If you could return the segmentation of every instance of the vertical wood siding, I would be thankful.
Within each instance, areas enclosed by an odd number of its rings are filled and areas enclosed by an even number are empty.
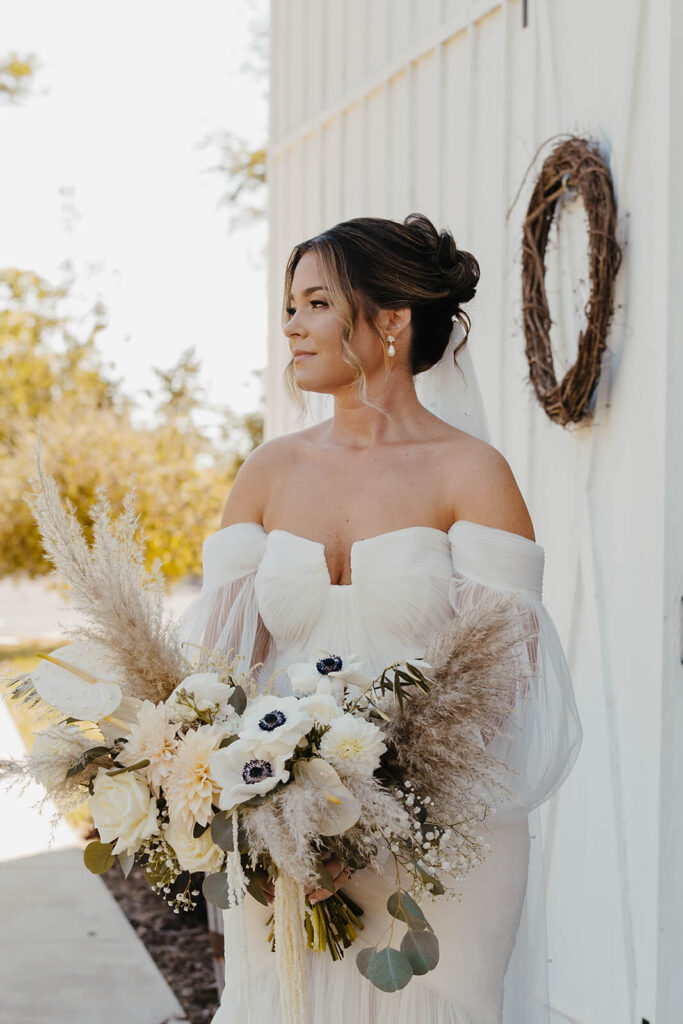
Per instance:
[[[680,14],[672,36],[669,0],[529,1],[529,26],[523,29],[521,0],[272,0],[271,122],[268,153],[270,334],[266,437],[288,432],[331,414],[327,397],[312,397],[309,417],[299,421],[281,382],[290,353],[280,325],[283,270],[292,245],[343,219],[367,214],[401,219],[416,209],[453,231],[459,245],[476,253],[483,274],[476,299],[468,308],[474,322],[470,344],[488,409],[493,441],[512,465],[547,555],[545,597],[567,651],[585,730],[584,748],[574,773],[544,809],[545,841],[551,856],[548,880],[551,999],[554,1021],[587,1024],[668,1024],[683,1019],[683,974],[677,966],[683,947],[680,919],[665,897],[677,877],[675,851],[683,840],[683,812],[672,813],[673,780],[659,776],[675,766],[677,783],[683,782],[683,765],[661,694],[674,704],[679,737],[683,721],[679,624],[682,555],[681,346],[673,333],[682,289],[668,267],[682,264],[670,215],[680,190],[669,178],[670,150],[680,117],[681,97],[671,99],[670,56],[675,38],[683,43]],[[589,133],[600,140],[615,178],[625,256],[593,424],[564,431],[544,417],[528,382],[520,310],[520,225],[539,163],[510,211],[522,177],[539,144],[557,132]],[[586,294],[586,225],[580,201],[566,201],[560,220],[560,247],[548,254],[548,283],[559,373],[573,362]]]

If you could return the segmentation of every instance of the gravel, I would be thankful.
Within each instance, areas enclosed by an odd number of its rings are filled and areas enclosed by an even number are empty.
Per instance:
[[[194,888],[200,889],[196,909],[175,914],[162,897],[152,891],[145,879],[141,868],[136,864],[126,880],[118,864],[101,876],[146,947],[180,1002],[191,1024],[205,1024],[211,1020],[218,1006],[219,998],[216,986],[204,899],[201,894],[202,875],[193,876]]]

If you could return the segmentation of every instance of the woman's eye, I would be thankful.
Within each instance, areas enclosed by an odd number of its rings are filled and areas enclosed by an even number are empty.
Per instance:
[[[310,305],[313,306],[318,305],[324,307],[328,304],[321,300],[311,300]],[[288,307],[285,311],[287,315],[291,318],[296,311],[293,307]]]

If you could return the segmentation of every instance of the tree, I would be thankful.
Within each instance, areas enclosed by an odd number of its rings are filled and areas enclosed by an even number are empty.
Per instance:
[[[230,208],[230,229],[234,230],[266,218],[266,144],[254,147],[235,132],[224,130],[208,134],[199,147],[215,147],[219,153],[218,163],[206,170],[210,173],[217,173],[227,181],[228,186],[219,203]],[[241,72],[250,74],[255,83],[264,87],[264,95],[267,95],[269,59],[269,21],[268,12],[265,7],[257,12],[251,23],[251,42],[248,59],[243,62]],[[248,198],[255,197],[256,201],[250,204]]]
[[[106,312],[100,305],[85,318],[61,310],[61,305],[74,306],[68,285],[53,286],[32,272],[14,268],[0,273],[0,357],[7,369],[0,377],[0,576],[21,572],[34,576],[50,572],[29,507],[24,500],[34,471],[33,450],[38,437],[42,433],[45,465],[74,506],[86,530],[98,486],[104,486],[116,510],[134,477],[137,489],[137,507],[142,516],[150,560],[162,557],[165,576],[170,580],[200,571],[202,541],[217,525],[233,472],[234,455],[225,445],[211,440],[194,419],[202,402],[198,383],[199,365],[190,352],[168,371],[158,370],[161,385],[156,419],[148,424],[136,424],[136,407],[109,373],[96,347],[96,335],[106,321]]]

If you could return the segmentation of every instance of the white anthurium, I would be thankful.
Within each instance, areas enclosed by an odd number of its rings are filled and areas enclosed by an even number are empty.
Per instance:
[[[325,813],[317,820],[316,825],[319,834],[326,836],[339,835],[344,833],[359,821],[361,810],[360,803],[344,785],[333,767],[321,758],[314,759],[297,761],[294,766],[294,776],[296,781],[308,781],[325,792],[329,802]]]
[[[139,711],[143,704],[143,700],[128,695],[124,695],[114,714],[97,719],[98,728],[108,742],[112,742],[116,739],[127,735],[138,722]]]
[[[59,648],[46,655],[40,655],[41,663],[29,676],[37,692],[42,699],[66,715],[86,721],[96,721],[114,714],[122,702],[121,682],[112,668],[108,653],[105,648],[93,641],[79,641]]]
[[[313,727],[314,719],[299,699],[293,696],[280,697],[272,695],[262,695],[257,697],[248,704],[241,719],[241,727],[238,734],[240,738],[252,744],[265,743],[269,749],[291,756],[297,744]]]
[[[289,771],[284,767],[288,755],[267,748],[261,743],[257,744],[248,740],[239,739],[229,745],[214,752],[209,759],[209,767],[213,780],[220,788],[218,805],[221,810],[231,811],[240,804],[259,794],[265,794],[274,788],[280,781],[285,782],[289,779]]]
[[[362,669],[363,663],[358,655],[341,655],[319,648],[313,652],[310,661],[292,664],[287,670],[295,693],[309,695],[314,693],[331,694],[339,703],[343,698],[345,689],[348,685],[364,689],[373,681]]]

